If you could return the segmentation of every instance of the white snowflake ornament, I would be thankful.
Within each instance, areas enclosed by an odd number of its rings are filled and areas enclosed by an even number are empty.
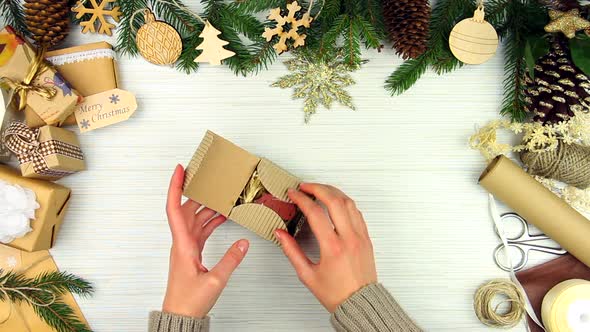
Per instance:
[[[37,203],[35,193],[31,190],[15,185],[0,180],[0,243],[10,243],[16,238],[22,237],[31,231],[30,220],[35,219],[35,211],[41,206]]]

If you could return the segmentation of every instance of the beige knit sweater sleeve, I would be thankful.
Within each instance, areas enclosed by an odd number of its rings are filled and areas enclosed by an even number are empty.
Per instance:
[[[380,284],[371,284],[358,291],[338,307],[336,311],[331,315],[331,323],[337,332],[421,332],[421,329],[417,327],[396,302],[387,290]],[[149,323],[149,332],[209,332],[209,318],[201,319],[186,317],[160,312],[151,312]]]

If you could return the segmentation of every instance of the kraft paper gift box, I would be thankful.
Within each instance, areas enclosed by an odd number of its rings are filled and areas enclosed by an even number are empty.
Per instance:
[[[14,103],[10,103],[9,97],[10,93],[6,90],[0,88],[0,162],[6,162],[10,161],[12,157],[12,153],[3,143],[1,138],[4,132],[12,122],[20,119],[19,115],[16,111],[14,107]]]
[[[21,238],[17,238],[7,245],[26,251],[35,251],[48,249],[52,247],[62,224],[69,204],[71,193],[70,189],[54,183],[40,180],[25,178],[21,176],[7,166],[0,165],[0,179],[10,184],[17,185],[31,190],[35,192],[37,201],[41,207],[35,211],[35,219],[31,221],[31,225],[32,231]]]
[[[208,130],[203,140],[186,169],[183,195],[215,211],[250,230],[265,239],[279,244],[274,234],[275,229],[284,229],[294,236],[298,233],[305,221],[303,215],[289,199],[286,192],[290,188],[298,188],[300,180],[266,159],[255,156]],[[258,195],[251,189],[255,187],[262,189]]]
[[[0,245],[0,269],[8,271],[17,271],[22,273],[27,277],[32,278],[46,272],[58,271],[57,265],[47,250],[43,250],[34,252],[26,252],[6,246]],[[11,303],[7,301],[0,301],[0,331],[9,332],[56,332],[52,328],[45,323],[35,312],[32,306],[25,303]],[[87,321],[71,293],[68,292],[60,296],[59,300],[70,306],[74,311],[75,315],[88,326]]]
[[[110,90],[119,88],[117,64],[115,58],[115,53],[112,46],[104,41],[47,52],[46,58],[57,70],[81,95],[85,97]],[[67,125],[76,125],[76,119],[72,113],[63,124]]]
[[[82,98],[53,67],[43,60],[44,65],[36,73],[31,82],[26,82],[26,77],[34,66],[30,66],[35,61],[37,54],[33,47],[16,33],[11,27],[7,26],[0,33],[0,78],[3,78],[5,84],[11,81],[13,86],[17,83],[29,83],[30,86],[56,92],[52,98],[31,90],[26,93],[26,105],[23,105],[27,124],[31,127],[40,127],[46,125],[56,125],[61,123],[73,113],[76,105]]]
[[[25,124],[18,122],[13,122],[4,133],[3,138],[4,144],[15,154],[20,163],[21,174],[26,177],[48,180],[52,181],[85,169],[85,163],[82,151],[76,134],[65,129],[51,126],[45,126],[37,129],[29,128]]]

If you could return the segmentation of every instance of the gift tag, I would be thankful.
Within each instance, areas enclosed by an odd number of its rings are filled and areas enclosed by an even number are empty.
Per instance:
[[[90,131],[115,124],[129,119],[137,109],[137,104],[135,96],[131,93],[127,91],[119,89],[114,89],[86,97],[82,103],[77,106],[75,113],[76,120],[82,133]]]

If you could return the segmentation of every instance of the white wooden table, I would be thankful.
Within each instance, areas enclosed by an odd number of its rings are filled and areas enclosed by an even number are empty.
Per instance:
[[[506,277],[492,262],[492,251],[498,243],[487,210],[487,196],[476,180],[486,164],[481,156],[468,148],[467,141],[475,126],[497,117],[502,95],[502,60],[500,54],[487,64],[462,69],[441,78],[429,71],[410,92],[394,98],[383,88],[384,80],[401,62],[388,47],[381,53],[371,51],[363,54],[370,62],[353,74],[357,84],[349,89],[359,110],[355,112],[339,107],[331,111],[321,110],[308,126],[303,124],[302,102],[291,100],[291,91],[268,86],[287,71],[280,60],[256,77],[237,77],[226,67],[203,66],[196,75],[187,76],[170,68],[153,66],[142,59],[121,58],[119,64],[123,88],[136,93],[140,107],[131,121],[80,136],[90,169],[61,181],[74,190],[73,202],[53,252],[60,268],[87,278],[96,284],[96,296],[78,301],[95,331],[127,332],[146,331],[148,311],[160,308],[166,283],[170,237],[164,209],[168,180],[176,163],[187,164],[207,128],[213,130],[250,151],[270,159],[305,180],[335,184],[355,199],[366,218],[374,243],[380,279],[415,320],[427,331],[486,331],[473,314],[472,297],[477,286],[491,278]],[[252,242],[250,251],[211,314],[214,331],[330,331],[329,316],[299,281],[280,249],[234,224],[226,223],[209,240],[205,254],[207,266],[213,265],[235,239],[247,238]],[[103,37],[74,33],[67,42],[71,45],[97,41]],[[317,256],[317,249],[308,233],[301,242],[312,255]],[[522,325],[513,331],[525,331]]]

